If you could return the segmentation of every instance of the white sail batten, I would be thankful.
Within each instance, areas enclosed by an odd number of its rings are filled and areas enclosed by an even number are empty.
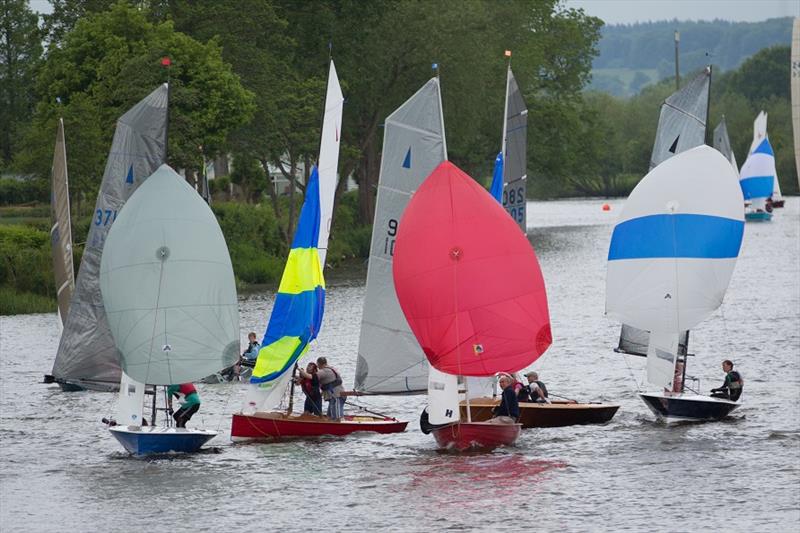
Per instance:
[[[325,109],[321,135],[320,150],[318,163],[320,208],[321,215],[318,247],[321,266],[324,270],[332,218],[334,198],[338,180],[337,176],[341,134],[341,129],[344,99],[335,66],[331,59],[330,65],[325,104]]]
[[[355,383],[356,390],[373,393],[425,392],[428,381],[428,363],[402,312],[395,293],[392,266],[395,240],[400,220],[412,194],[438,165],[447,158],[439,80],[433,77],[420,89],[386,119],[383,148],[363,310]]]
[[[72,248],[71,222],[68,177],[66,151],[63,119],[59,119],[52,169],[51,182],[51,228],[50,233],[54,273],[59,315],[62,324],[66,321],[71,298],[74,291],[75,283]]]
[[[232,265],[221,229],[211,209],[188,183],[166,165],[162,166],[145,181],[128,201],[108,234],[100,267],[100,286],[112,335],[120,354],[123,370],[134,380],[145,384],[166,385],[191,382],[230,366],[237,360],[239,348],[238,306]]]

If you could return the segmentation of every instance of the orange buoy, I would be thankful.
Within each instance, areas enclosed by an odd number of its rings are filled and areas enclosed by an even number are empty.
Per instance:
[[[602,206],[602,210],[605,211],[609,211],[611,210],[611,206],[607,203],[604,203]]]

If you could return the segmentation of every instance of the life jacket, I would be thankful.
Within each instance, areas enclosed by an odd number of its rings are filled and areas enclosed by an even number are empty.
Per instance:
[[[186,384],[181,384],[179,387],[179,393],[186,397],[193,393],[196,393],[197,391],[195,387],[192,383],[184,383]]]
[[[547,389],[547,388],[543,382],[538,380],[534,382],[540,387],[540,388],[546,399],[549,395]]]
[[[743,382],[740,375],[737,371],[732,371],[727,374],[730,378],[729,388],[734,389],[741,389],[743,385]]]
[[[343,385],[343,383],[339,374],[333,367],[328,366],[328,368],[334,373],[335,377],[333,381],[321,386],[322,390],[324,390],[328,392],[332,392],[335,387]]]

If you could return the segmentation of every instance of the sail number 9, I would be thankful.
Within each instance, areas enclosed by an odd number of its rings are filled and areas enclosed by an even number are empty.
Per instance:
[[[389,219],[387,226],[387,236],[385,239],[384,253],[393,256],[395,242],[395,238],[397,233],[398,225],[398,221],[394,219]]]
[[[113,210],[105,209],[107,210],[97,209],[95,213],[94,221],[94,225],[99,226],[106,226],[113,222],[116,218],[117,214],[117,210]]]

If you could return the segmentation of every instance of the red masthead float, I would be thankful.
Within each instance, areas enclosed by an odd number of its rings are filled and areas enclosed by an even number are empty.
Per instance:
[[[535,253],[526,237],[497,201],[470,177],[446,160],[437,167],[411,199],[400,223],[394,255],[393,273],[398,300],[405,316],[432,367],[429,383],[429,406],[427,414],[435,436],[440,446],[453,448],[489,447],[514,443],[519,433],[520,424],[502,424],[461,422],[459,418],[457,376],[491,376],[499,372],[515,372],[531,364],[548,348],[552,341],[545,285]]]

